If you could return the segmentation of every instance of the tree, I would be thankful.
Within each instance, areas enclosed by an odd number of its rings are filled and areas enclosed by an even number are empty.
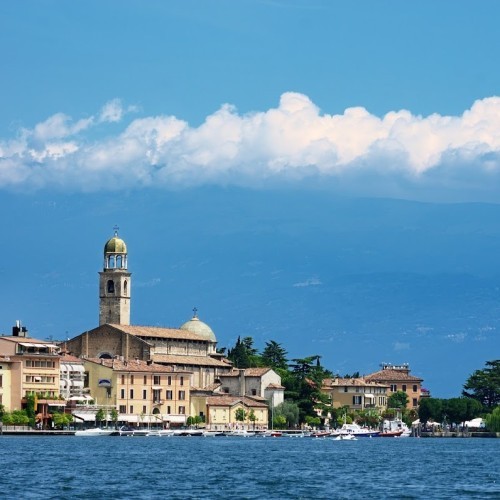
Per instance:
[[[438,422],[442,421],[443,417],[442,406],[442,400],[435,398],[421,398],[419,406],[418,413],[421,423],[425,423],[431,419]]]
[[[406,408],[407,405],[409,400],[408,395],[403,391],[397,391],[389,396],[388,401],[388,407],[391,408]]]
[[[469,377],[464,385],[464,389],[462,394],[466,397],[475,399],[479,401],[485,406],[489,408],[493,408],[500,404],[500,360],[486,362],[486,367],[482,370],[477,370]]]
[[[486,415],[485,419],[486,427],[490,432],[500,432],[500,407],[496,407],[491,414]]]
[[[101,408],[96,412],[95,419],[98,426],[99,424],[99,423],[105,420],[106,420],[107,416],[105,410]]]
[[[117,423],[119,416],[119,414],[116,408],[112,408],[110,412],[110,417],[114,427],[116,428]]]
[[[248,416],[247,416],[249,421],[252,422],[254,430],[255,428],[255,422],[257,419],[257,418],[253,409],[251,409],[248,414]]]
[[[25,410],[15,410],[10,413],[5,413],[2,419],[3,424],[8,425],[27,425],[30,423],[30,419],[27,415]]]
[[[261,363],[260,356],[258,356],[257,351],[253,346],[253,339],[250,337],[246,337],[241,340],[239,336],[233,349],[229,349],[227,357],[232,361],[235,367],[240,368],[258,367]]]
[[[284,369],[286,370],[288,366],[286,357],[287,353],[285,349],[278,342],[272,341],[267,342],[261,356],[262,363],[266,366],[272,367],[274,369]]]
[[[247,416],[247,412],[242,408],[238,408],[235,412],[235,416],[236,420],[240,422],[244,422],[246,420]]]
[[[273,421],[275,425],[279,416],[280,418],[280,423],[282,420],[283,425],[287,425],[289,427],[293,427],[297,425],[299,421],[299,408],[297,404],[293,402],[288,401],[284,401],[284,402],[276,406],[273,410],[274,417]]]
[[[59,427],[64,429],[64,427],[69,425],[73,420],[73,415],[72,415],[68,413],[55,412],[52,416],[52,420],[55,426]]]

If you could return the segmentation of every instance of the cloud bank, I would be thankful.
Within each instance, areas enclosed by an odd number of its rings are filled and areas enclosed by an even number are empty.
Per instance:
[[[362,107],[349,108],[339,115],[324,114],[306,95],[290,92],[281,95],[278,107],[242,115],[233,106],[225,104],[196,128],[173,116],[133,117],[134,108],[125,108],[118,99],[108,102],[97,115],[77,120],[59,112],[31,129],[21,128],[14,138],[0,139],[0,188],[46,189],[61,188],[78,191],[116,190],[143,187],[174,188],[212,184],[258,187],[281,185],[319,185],[358,195],[454,198],[500,201],[500,96],[478,100],[460,116],[417,116],[406,110],[392,111],[381,117],[375,116]]]

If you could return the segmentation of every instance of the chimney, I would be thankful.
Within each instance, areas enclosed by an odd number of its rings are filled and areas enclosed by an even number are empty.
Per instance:
[[[246,391],[245,384],[245,369],[239,369],[239,376],[240,388],[240,392],[239,396],[245,396],[245,389]]]

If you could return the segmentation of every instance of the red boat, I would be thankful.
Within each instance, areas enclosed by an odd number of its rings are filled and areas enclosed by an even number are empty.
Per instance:
[[[398,437],[402,435],[403,434],[403,430],[399,430],[397,431],[390,431],[382,432],[377,436],[382,437]]]

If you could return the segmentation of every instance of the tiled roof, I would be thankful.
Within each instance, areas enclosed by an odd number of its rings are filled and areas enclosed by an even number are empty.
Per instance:
[[[375,381],[369,381],[362,377],[358,378],[334,378],[336,379],[328,378],[323,380],[323,388],[340,387],[387,387],[387,385],[380,384]]]
[[[163,373],[184,373],[189,374],[189,371],[174,370],[172,366],[167,366],[154,363],[148,364],[146,361],[138,360],[121,361],[120,359],[110,359],[88,358],[83,361],[93,363],[111,368],[116,371]]]
[[[181,365],[200,366],[205,366],[229,368],[227,364],[221,361],[214,359],[210,357],[198,356],[169,355],[159,354],[153,354],[153,359],[156,363],[169,364]]]
[[[207,397],[206,402],[207,406],[227,406],[231,407],[241,402],[244,405],[250,407],[267,407],[267,404],[244,396],[220,395],[222,396],[213,396]]]
[[[69,354],[64,354],[60,356],[60,361],[63,363],[83,363],[84,361],[83,359]]]
[[[111,324],[110,326],[125,333],[138,337],[142,337],[164,339],[174,339],[191,340],[207,342],[207,339],[202,336],[192,332],[180,329],[157,327]]]
[[[285,387],[279,384],[274,383],[270,383],[266,388],[267,389],[285,389]]]
[[[369,381],[392,382],[404,381],[417,382],[422,382],[423,379],[411,375],[406,371],[401,371],[393,369],[385,369],[365,376],[365,379]]]
[[[32,343],[48,345],[52,346],[57,347],[57,344],[51,341],[37,339],[29,337],[13,336],[0,336],[0,340],[6,340],[15,343],[27,343],[34,344]]]
[[[244,369],[244,376],[247,377],[260,377],[272,369],[268,367],[263,367],[265,368],[248,368]],[[221,376],[228,377],[238,377],[240,374],[240,370],[236,368],[233,368],[232,372],[225,373]]]

